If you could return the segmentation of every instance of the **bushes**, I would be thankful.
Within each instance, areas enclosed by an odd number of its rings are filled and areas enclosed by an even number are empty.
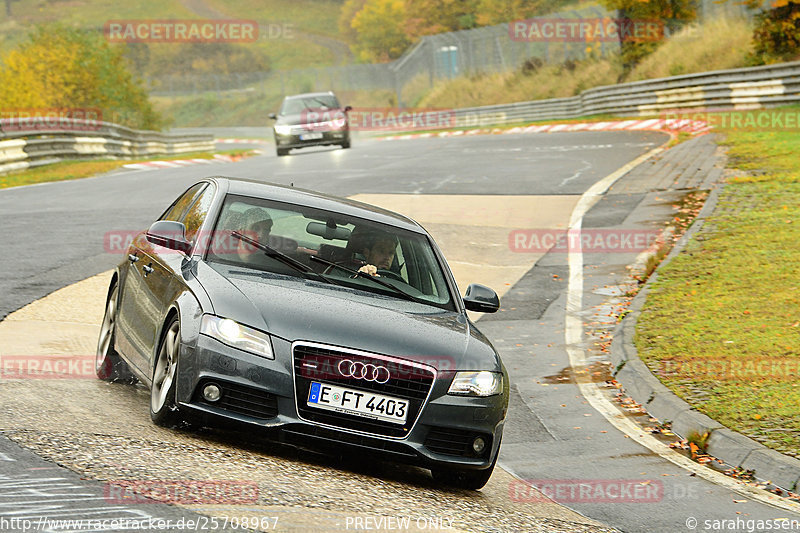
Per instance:
[[[777,0],[774,5],[773,9],[763,12],[756,17],[756,26],[753,36],[754,46],[753,63],[760,64],[793,60],[800,54],[800,0]]]
[[[57,24],[36,27],[32,32],[28,40],[2,58],[0,65],[0,101],[5,112],[21,109],[79,109],[96,108],[102,111],[103,119],[139,129],[161,129],[164,121],[154,112],[143,84],[130,73],[121,48],[111,46],[99,32],[76,29]]]

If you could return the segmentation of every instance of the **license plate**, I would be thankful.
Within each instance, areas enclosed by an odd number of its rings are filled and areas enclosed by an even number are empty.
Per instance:
[[[317,133],[311,133],[301,134],[300,136],[300,140],[314,140],[323,138],[323,134],[321,133],[315,132]]]
[[[377,394],[365,391],[360,391],[312,381],[307,402],[308,406],[349,414],[360,416],[367,418],[401,424],[406,422],[408,407],[408,401],[401,399]]]

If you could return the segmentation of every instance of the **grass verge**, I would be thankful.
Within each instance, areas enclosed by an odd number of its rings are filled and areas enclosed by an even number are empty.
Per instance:
[[[0,189],[33,184],[84,178],[108,172],[127,164],[148,161],[186,159],[213,159],[215,154],[207,152],[194,153],[130,160],[109,159],[95,160],[69,160],[44,166],[11,173],[4,175],[0,175]],[[217,153],[234,157],[247,155],[248,151],[238,150],[230,150]]]
[[[671,390],[707,415],[730,428],[786,454],[800,456],[800,302],[800,182],[800,132],[729,132],[724,143],[730,146],[731,166],[746,171],[748,175],[730,179],[711,218],[682,253],[659,271],[659,278],[653,285],[637,325],[636,343],[640,356]]]

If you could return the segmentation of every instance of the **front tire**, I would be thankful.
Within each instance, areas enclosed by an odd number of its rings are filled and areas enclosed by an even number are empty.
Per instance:
[[[134,382],[135,380],[127,364],[119,355],[114,348],[115,340],[116,320],[118,312],[119,296],[119,284],[115,281],[110,288],[107,300],[105,312],[101,327],[96,354],[95,367],[96,374],[101,380],[112,382]]]
[[[276,151],[277,156],[280,157],[288,155],[289,151],[288,149],[277,148]]]
[[[156,362],[154,366],[151,390],[150,415],[153,422],[159,426],[170,427],[178,424],[181,419],[176,400],[177,367],[180,341],[180,328],[179,321],[176,316],[168,325],[159,347]]]

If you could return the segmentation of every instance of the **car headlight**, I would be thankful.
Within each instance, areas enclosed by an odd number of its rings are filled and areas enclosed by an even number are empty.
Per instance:
[[[279,135],[290,135],[291,133],[291,126],[289,125],[275,125],[274,128],[275,133]]]
[[[447,394],[485,397],[500,394],[503,389],[503,377],[501,373],[485,371],[478,372],[457,372]]]
[[[257,355],[274,360],[274,353],[272,349],[269,335],[241,324],[233,320],[210,315],[203,315],[201,323],[201,333],[209,336],[229,346]]]

